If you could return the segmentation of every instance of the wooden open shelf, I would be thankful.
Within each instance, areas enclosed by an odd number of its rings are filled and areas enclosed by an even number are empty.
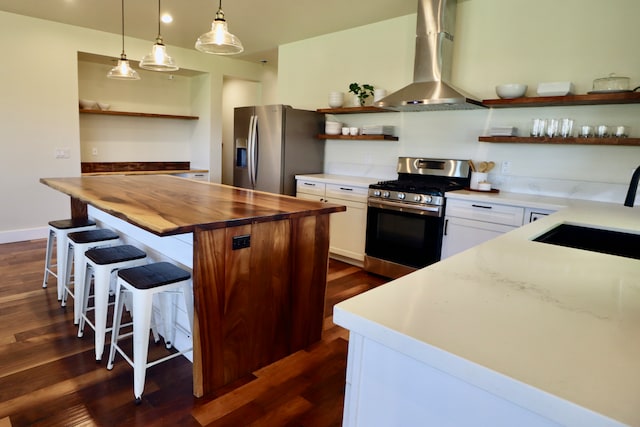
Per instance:
[[[399,137],[388,135],[357,135],[353,136],[349,135],[338,135],[321,134],[317,135],[318,140],[319,139],[349,140],[375,140],[398,141]]]
[[[104,110],[81,109],[78,111],[82,114],[93,114],[102,115],[123,116],[140,117],[155,118],[166,118],[170,119],[193,120],[198,120],[200,117],[196,116],[179,115],[165,114],[146,113]]]
[[[365,106],[361,107],[351,107],[331,108],[317,109],[316,111],[320,113],[331,114],[349,114],[370,113],[374,113],[395,112],[393,111],[380,108],[372,106]]]
[[[545,144],[568,145],[603,145],[626,146],[640,146],[640,138],[619,138],[615,137],[603,138],[598,138],[594,137],[586,138],[571,137],[567,138],[531,137],[509,136],[481,136],[478,141],[493,143],[510,143],[533,144]]]
[[[617,93],[606,93],[541,97],[525,97],[510,99],[489,99],[481,101],[485,106],[493,108],[543,107],[554,106],[598,105],[617,104],[627,104],[640,103],[640,92],[621,92]]]

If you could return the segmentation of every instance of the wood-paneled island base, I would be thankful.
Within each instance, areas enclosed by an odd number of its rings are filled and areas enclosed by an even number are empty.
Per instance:
[[[344,206],[304,200],[268,193],[246,190],[224,185],[193,181],[169,176],[98,176],[71,178],[41,178],[42,183],[71,197],[72,217],[87,216],[87,204],[161,237],[193,232],[193,277],[194,299],[193,367],[194,395],[201,396],[321,339],[329,244],[329,214],[346,210]],[[249,236],[249,247],[234,249],[232,244],[237,236]]]

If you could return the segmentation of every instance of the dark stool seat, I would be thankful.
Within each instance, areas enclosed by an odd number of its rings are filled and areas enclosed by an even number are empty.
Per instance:
[[[140,249],[132,245],[121,245],[111,247],[91,249],[85,252],[85,256],[90,260],[97,264],[101,265],[118,263],[138,259],[146,258],[146,253]]]
[[[117,275],[129,283],[129,284],[138,289],[148,289],[177,282],[187,280],[191,277],[190,273],[168,262],[160,262],[142,266],[120,270]]]
[[[95,226],[96,222],[92,220],[88,219],[65,219],[61,220],[50,221],[48,224],[52,227],[59,229],[64,229],[64,230],[68,229]]]
[[[119,235],[115,232],[111,230],[107,229],[95,229],[97,230],[92,230],[70,233],[68,234],[68,238],[75,243],[82,244],[105,241],[108,240],[118,239]]]

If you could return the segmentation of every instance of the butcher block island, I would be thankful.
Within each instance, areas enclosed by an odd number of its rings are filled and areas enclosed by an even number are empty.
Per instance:
[[[42,183],[71,197],[72,218],[87,217],[89,211],[121,221],[136,234],[147,235],[160,242],[160,247],[167,247],[165,240],[178,235],[192,237],[192,254],[177,254],[185,257],[184,263],[192,268],[194,297],[193,369],[194,395],[201,396],[321,339],[328,260],[329,238],[329,214],[346,210],[344,206],[298,199],[292,197],[173,177],[140,175],[136,176],[98,176],[63,178],[41,178]]]

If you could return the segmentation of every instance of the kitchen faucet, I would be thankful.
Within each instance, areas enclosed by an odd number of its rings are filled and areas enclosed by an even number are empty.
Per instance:
[[[638,166],[634,172],[631,179],[626,197],[624,205],[628,207],[634,207],[635,198],[637,191],[638,183],[640,179],[640,166]]]

